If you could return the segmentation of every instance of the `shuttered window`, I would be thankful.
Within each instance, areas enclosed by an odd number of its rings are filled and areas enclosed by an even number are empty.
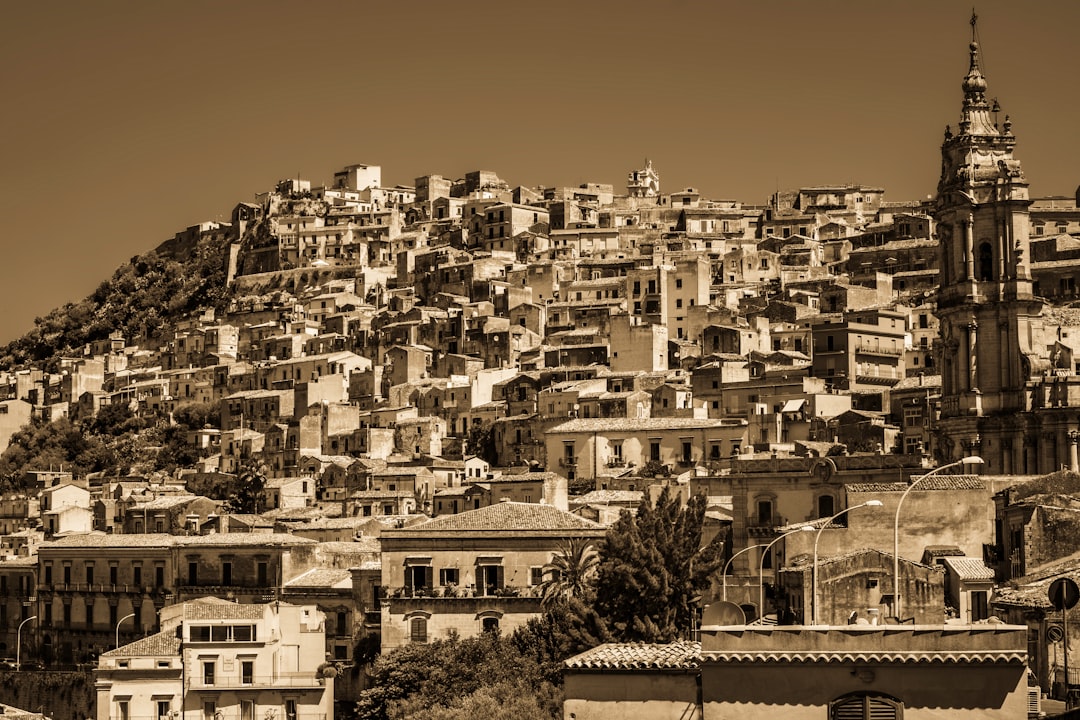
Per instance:
[[[841,697],[832,703],[830,710],[830,720],[901,720],[903,715],[901,702],[889,696],[865,694],[854,694]]]
[[[427,619],[422,617],[415,617],[410,622],[410,638],[412,642],[427,643]]]

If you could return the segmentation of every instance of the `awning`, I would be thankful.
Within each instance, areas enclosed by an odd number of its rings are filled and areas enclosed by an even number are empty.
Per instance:
[[[795,412],[800,412],[806,403],[805,399],[795,399],[791,400],[787,400],[781,410],[782,413]]]

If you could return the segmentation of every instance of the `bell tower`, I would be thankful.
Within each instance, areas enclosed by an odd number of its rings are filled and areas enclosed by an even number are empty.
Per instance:
[[[963,98],[960,120],[955,134],[947,126],[942,147],[942,165],[934,212],[939,242],[939,286],[936,312],[940,320],[941,336],[942,403],[939,430],[942,462],[978,454],[986,460],[985,473],[1016,472],[1026,433],[1017,414],[1031,410],[1027,382],[1042,371],[1037,347],[1043,304],[1033,293],[1029,264],[1029,186],[1013,153],[1016,141],[1008,115],[999,127],[997,100],[987,100],[987,82],[981,71],[974,17],[969,69],[962,82]]]

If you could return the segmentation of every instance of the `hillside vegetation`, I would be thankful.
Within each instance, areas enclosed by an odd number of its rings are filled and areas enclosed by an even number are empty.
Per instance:
[[[85,343],[106,339],[115,331],[121,332],[129,343],[139,340],[156,341],[168,337],[168,331],[179,318],[194,311],[210,308],[222,310],[227,298],[228,241],[207,239],[201,242],[183,263],[154,251],[134,257],[82,301],[67,304],[35,319],[35,327],[25,335],[0,348],[0,369],[12,369],[32,364],[53,371],[57,357],[80,353]]]

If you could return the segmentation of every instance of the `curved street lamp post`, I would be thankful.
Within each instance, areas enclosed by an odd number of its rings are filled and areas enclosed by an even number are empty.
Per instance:
[[[811,620],[813,625],[819,625],[818,578],[819,557],[818,553],[819,541],[823,531],[836,519],[849,512],[864,507],[880,507],[884,504],[879,500],[870,500],[847,508],[831,516],[817,531],[815,538],[813,558],[811,606]]]
[[[37,616],[35,615],[29,617],[22,621],[18,627],[17,634],[17,646],[16,671],[21,670],[21,634],[23,626],[27,623],[33,620],[36,620]]]
[[[765,549],[762,553],[759,565],[759,615],[758,622],[762,622],[765,616],[764,607],[764,585],[763,578],[765,557],[768,557],[769,550],[778,542],[788,536],[798,532],[815,531],[814,527],[810,525],[805,525],[782,534],[766,545]]]
[[[722,573],[722,600],[726,602],[726,578],[727,572],[731,564],[736,557],[755,548],[761,548],[767,546],[764,544],[755,544],[736,552],[725,564]]]
[[[902,623],[901,606],[901,599],[899,569],[899,524],[900,512],[904,501],[910,492],[917,486],[926,480],[948,469],[962,465],[973,464],[982,465],[985,461],[980,456],[969,456],[957,461],[938,467],[925,474],[917,480],[909,485],[902,495],[897,505],[894,521],[894,552],[893,575],[894,610],[897,621]]]
[[[119,633],[121,624],[130,618],[136,617],[134,612],[123,617],[117,622],[116,627],[115,633],[116,639],[115,648],[119,648]]]

